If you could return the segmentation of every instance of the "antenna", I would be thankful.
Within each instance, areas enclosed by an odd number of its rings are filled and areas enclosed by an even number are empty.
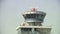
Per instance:
[[[32,8],[31,11],[37,11],[37,9],[36,8]]]

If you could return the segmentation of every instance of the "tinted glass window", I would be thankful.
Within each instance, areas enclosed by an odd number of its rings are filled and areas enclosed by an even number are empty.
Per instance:
[[[22,31],[31,31],[31,28],[21,28]]]
[[[26,17],[24,18],[36,18],[37,16],[37,14],[26,14]]]

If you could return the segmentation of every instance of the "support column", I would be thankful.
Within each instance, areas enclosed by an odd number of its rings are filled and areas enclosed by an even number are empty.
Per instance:
[[[18,34],[21,34],[21,27],[18,31]]]
[[[34,32],[34,28],[32,28],[32,32]]]

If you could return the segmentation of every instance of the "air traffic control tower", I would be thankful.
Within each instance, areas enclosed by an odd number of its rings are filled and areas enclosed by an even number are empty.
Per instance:
[[[18,33],[19,34],[50,34],[51,32],[51,27],[43,26],[42,24],[44,21],[44,19],[46,15],[46,13],[41,11],[36,11],[38,10],[34,8],[29,11],[24,12],[23,15],[23,16],[25,19],[24,23],[20,24],[16,29]]]

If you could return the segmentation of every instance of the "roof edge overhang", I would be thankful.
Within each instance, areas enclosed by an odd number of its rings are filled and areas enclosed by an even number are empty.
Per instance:
[[[21,28],[42,28],[47,29],[51,29],[53,27],[47,26],[19,26],[15,29],[17,30]]]

